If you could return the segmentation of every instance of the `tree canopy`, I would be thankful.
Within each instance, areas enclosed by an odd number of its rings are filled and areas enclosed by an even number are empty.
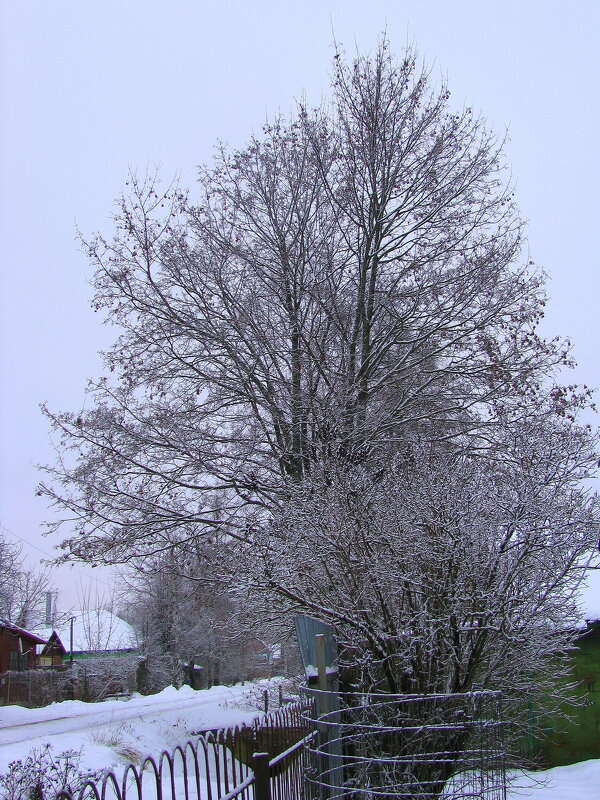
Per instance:
[[[252,588],[276,599],[283,609],[308,610],[335,624],[366,686],[457,692],[503,682],[533,688],[545,663],[565,651],[576,615],[575,594],[584,564],[597,541],[598,508],[584,481],[596,468],[596,436],[578,417],[590,403],[590,391],[557,383],[559,372],[571,364],[568,340],[542,338],[538,330],[545,306],[544,273],[525,255],[524,233],[503,159],[502,143],[470,109],[454,110],[446,86],[437,89],[410,51],[398,62],[384,40],[372,57],[335,55],[331,100],[316,109],[301,104],[289,119],[278,118],[238,151],[221,145],[212,165],[200,168],[198,190],[193,194],[173,185],[162,189],[157,175],[131,176],[118,205],[113,238],[97,235],[85,243],[95,273],[95,303],[122,332],[105,358],[108,375],[90,385],[88,411],[48,414],[58,436],[59,458],[41,489],[62,511],[72,530],[63,543],[67,556],[97,563],[122,562],[185,546],[199,537],[227,543],[227,559]],[[239,541],[239,564],[231,555]]]
[[[373,58],[359,57],[351,64],[336,56],[331,104],[315,110],[301,107],[291,120],[279,119],[241,150],[220,149],[213,166],[200,169],[200,196],[193,201],[174,185],[162,191],[155,176],[131,177],[118,205],[115,236],[110,240],[98,235],[85,245],[95,270],[96,304],[123,332],[105,358],[110,375],[91,385],[92,408],[85,413],[49,414],[62,438],[61,453],[74,449],[78,464],[67,458],[50,471],[57,483],[44,485],[45,493],[69,510],[74,531],[66,546],[78,558],[111,562],[158,548],[211,528],[237,536],[247,526],[248,510],[270,511],[292,484],[311,476],[316,465],[359,462],[415,437],[447,441],[453,448],[491,452],[499,446],[494,431],[537,415],[574,413],[586,397],[552,383],[554,370],[569,361],[567,342],[543,340],[535,331],[544,307],[543,275],[521,255],[522,227],[505,175],[500,142],[469,109],[454,113],[446,87],[436,92],[410,52],[397,64],[384,42]]]

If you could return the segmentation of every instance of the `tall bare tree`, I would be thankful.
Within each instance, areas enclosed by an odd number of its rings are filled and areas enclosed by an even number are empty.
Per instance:
[[[58,437],[59,458],[41,490],[65,512],[72,532],[63,543],[67,556],[97,562],[117,562],[167,549],[202,535],[226,535],[243,540],[290,496],[291,490],[315,474],[335,474],[341,465],[377,462],[416,439],[446,442],[458,452],[479,451],[499,459],[494,431],[554,412],[570,415],[586,403],[586,394],[553,385],[553,371],[569,362],[568,342],[541,339],[536,330],[544,307],[543,275],[521,255],[522,228],[505,175],[500,142],[469,109],[453,112],[446,87],[436,92],[410,52],[397,64],[384,41],[373,58],[359,57],[351,64],[336,56],[332,102],[314,111],[302,106],[290,121],[278,119],[238,152],[221,148],[212,167],[200,169],[200,197],[194,201],[175,186],[161,191],[156,177],[130,178],[128,194],[119,200],[113,239],[97,236],[85,244],[95,269],[96,305],[123,331],[105,359],[110,375],[90,385],[91,409],[80,413],[48,413]]]
[[[501,142],[469,108],[453,110],[446,86],[436,91],[411,52],[397,63],[384,40],[373,57],[335,58],[332,100],[316,110],[301,105],[290,120],[278,119],[239,151],[221,147],[212,166],[200,169],[198,198],[174,186],[161,190],[157,176],[130,177],[128,193],[119,200],[112,240],[99,235],[85,244],[95,270],[96,305],[122,332],[105,358],[108,375],[90,386],[87,412],[49,413],[60,455],[42,489],[72,528],[63,543],[66,556],[98,563],[157,558],[176,546],[190,553],[199,542],[228,541],[221,570],[258,602],[279,612],[307,611],[335,625],[354,684],[368,691],[439,693],[501,688],[509,692],[515,721],[525,702],[562,695],[555,678],[566,671],[564,654],[573,638],[578,583],[597,541],[598,509],[584,482],[597,468],[596,435],[578,419],[590,402],[589,390],[557,384],[558,372],[571,364],[568,340],[541,338],[538,328],[545,306],[544,275],[523,253],[523,228],[506,175]],[[450,772],[442,770],[434,780],[442,788]],[[442,750],[460,747],[446,740]]]

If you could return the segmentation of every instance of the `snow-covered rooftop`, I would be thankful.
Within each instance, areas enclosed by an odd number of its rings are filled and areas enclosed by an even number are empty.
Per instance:
[[[97,609],[74,612],[73,635],[73,652],[99,652],[131,649],[137,646],[135,631],[131,625],[107,609]],[[46,640],[51,636],[53,629],[57,632],[66,650],[70,651],[70,621],[54,627],[46,627],[37,632]]]
[[[41,637],[37,634],[26,630],[16,625],[9,620],[5,618],[0,618],[0,626],[17,635],[22,635],[30,638],[34,640],[37,639],[39,644],[45,642],[45,638]]]
[[[582,622],[586,620],[600,620],[600,569],[588,570],[586,585],[581,591]]]

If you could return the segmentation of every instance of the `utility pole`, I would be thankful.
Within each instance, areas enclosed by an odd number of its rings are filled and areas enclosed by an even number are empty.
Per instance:
[[[72,670],[73,664],[73,651],[74,629],[74,622],[75,618],[73,615],[70,619],[70,666]]]

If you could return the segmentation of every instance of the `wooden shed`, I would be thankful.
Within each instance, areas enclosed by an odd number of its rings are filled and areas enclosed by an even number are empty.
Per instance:
[[[68,653],[57,632],[53,630],[42,650],[39,656],[39,667],[54,667],[62,665]]]
[[[25,630],[5,619],[0,618],[0,674],[9,670],[20,671],[36,668],[38,663],[37,645],[46,645],[46,640],[35,634]]]

